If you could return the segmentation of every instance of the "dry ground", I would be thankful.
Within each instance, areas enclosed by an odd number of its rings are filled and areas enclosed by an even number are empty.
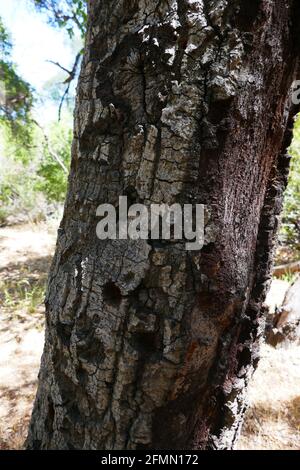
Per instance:
[[[44,287],[55,240],[55,230],[53,225],[40,224],[0,228],[0,405],[0,449],[21,449],[24,441],[36,389],[37,375],[43,343],[43,311],[42,300]],[[237,449],[300,449],[300,347],[292,346],[287,349],[276,349],[265,345],[262,349],[262,358],[253,379],[250,389],[250,405]],[[277,281],[273,286],[269,301],[272,306],[280,304],[287,284]]]
[[[21,448],[25,438],[36,388],[38,368],[43,345],[43,293],[50,261],[54,246],[55,232],[52,228],[45,225],[26,225],[4,228],[0,228],[0,394],[0,449],[17,449]]]
[[[250,405],[243,428],[241,437],[236,448],[246,450],[300,450],[300,346],[292,346],[287,349],[276,349],[265,344],[262,349],[262,357],[249,390],[249,397]]]

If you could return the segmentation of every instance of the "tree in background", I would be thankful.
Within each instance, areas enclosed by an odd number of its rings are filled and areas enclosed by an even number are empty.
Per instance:
[[[300,117],[298,117],[294,127],[294,138],[290,149],[290,153],[292,157],[290,174],[289,177],[289,183],[285,195],[285,199],[284,210],[282,220],[282,227],[280,240],[284,247],[288,246],[291,251],[292,259],[299,258],[300,256]]]
[[[30,147],[23,147],[18,140],[12,139],[10,133],[2,132],[2,153],[5,157],[1,163],[0,186],[0,226],[8,224],[44,220],[51,214],[55,214],[62,204],[65,197],[69,167],[72,136],[72,114],[65,112],[60,122],[52,122],[43,128],[35,125],[32,132]]]
[[[46,297],[46,334],[37,393],[27,443],[28,449],[232,449],[245,413],[247,385],[259,359],[259,340],[264,327],[263,303],[270,276],[272,257],[289,165],[286,149],[290,145],[295,108],[290,106],[291,87],[298,71],[299,2],[295,0],[173,1],[90,0],[86,46],[79,82],[69,187]],[[118,204],[119,195],[127,195],[131,203],[198,203],[207,205],[205,246],[198,252],[185,251],[185,242],[168,243],[161,240],[99,240],[96,235],[96,208],[102,203]]]
[[[37,175],[35,188],[46,195],[47,201],[51,203],[59,202],[63,202],[65,197],[67,186],[67,177],[69,170],[71,145],[73,136],[72,127],[69,122],[65,120],[59,123],[52,123],[47,131],[47,135],[44,136],[42,156],[37,169]]]
[[[74,99],[73,90],[77,77],[81,54],[78,50],[74,53],[75,62],[71,72],[60,66],[60,75],[46,84],[43,96],[38,96],[34,89],[17,74],[16,66],[11,62],[12,41],[3,23],[0,19],[0,121],[1,157],[2,169],[0,177],[0,224],[13,223],[29,220],[36,220],[47,217],[48,213],[53,211],[53,204],[61,203],[65,194],[71,147],[72,123],[68,116],[73,111]],[[38,10],[47,12],[49,21],[53,25],[67,30],[73,47],[81,49],[84,32],[84,8],[82,2],[34,2]],[[57,103],[58,112],[60,123],[53,123],[41,128],[40,123],[33,118],[33,104],[37,105],[43,99]],[[68,105],[62,114],[62,105],[65,100]]]
[[[77,28],[80,32],[82,39],[85,37],[87,16],[86,11],[86,0],[31,0],[35,5],[38,10],[44,11],[48,14],[49,22],[53,25],[66,29],[70,37],[74,37],[74,28]]]
[[[32,131],[31,122],[31,111],[33,103],[33,91],[30,85],[21,78],[17,73],[16,68],[11,59],[11,52],[12,46],[10,38],[1,18],[0,19],[0,124],[6,125],[11,133],[11,138],[18,139],[24,145],[29,145]]]
[[[51,25],[65,29],[71,39],[75,38],[77,33],[79,32],[82,42],[85,38],[87,17],[86,10],[86,0],[31,0],[37,9],[37,10],[46,12]],[[62,107],[69,94],[72,82],[77,78],[83,52],[82,46],[74,56],[74,61],[73,66],[69,69],[55,61],[50,61],[67,75],[63,82],[65,88],[60,98],[58,113],[60,120]]]

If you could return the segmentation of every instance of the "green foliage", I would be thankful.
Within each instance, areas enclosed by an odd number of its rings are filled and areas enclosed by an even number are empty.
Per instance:
[[[35,313],[38,308],[42,306],[44,300],[45,292],[45,287],[44,282],[41,286],[39,282],[35,285],[32,285],[27,278],[25,278],[15,281],[9,281],[11,280],[4,281],[0,284],[0,288],[2,293],[1,298],[2,296],[1,302],[4,307],[12,309],[24,310],[31,314]]]
[[[40,177],[36,184],[36,189],[44,194],[49,202],[62,202],[65,196],[67,184],[67,175],[62,166],[58,161],[62,162],[64,167],[68,168],[70,163],[70,158],[72,139],[73,135],[71,126],[69,126],[65,123],[55,123],[51,125],[49,132],[49,142],[44,142],[43,151],[43,156],[36,174]]]
[[[47,13],[51,24],[66,29],[71,38],[74,36],[76,28],[80,33],[82,38],[84,38],[86,27],[87,19],[86,4],[86,0],[33,0],[36,8]]]
[[[0,225],[17,222],[28,221],[38,221],[46,218],[49,212],[53,212],[54,208],[64,200],[67,183],[67,176],[71,150],[72,130],[71,119],[65,119],[64,121],[52,123],[46,130],[36,128],[33,133],[33,142],[30,148],[19,147],[11,140],[6,128],[2,129],[2,152],[4,156],[0,178]]]
[[[36,152],[35,146],[36,130],[33,122],[31,121],[25,125],[21,135],[16,135],[14,127],[6,124],[0,123],[1,135],[1,141],[7,157],[15,161],[16,162],[20,162],[24,164],[29,164],[32,159],[33,159]]]
[[[34,122],[31,117],[31,111],[33,104],[33,92],[29,84],[20,78],[11,59],[12,44],[8,33],[0,17],[0,146],[1,150],[0,159],[1,168],[0,181],[0,224],[19,222],[30,220],[35,221],[46,217],[50,207],[63,201],[66,191],[68,166],[69,166],[72,135],[71,119],[58,123],[51,124],[47,130],[41,130],[38,123]],[[78,28],[83,37],[85,30],[86,15],[85,10],[85,2],[76,0],[50,1],[33,1],[40,10],[46,10],[50,21],[57,26],[68,29],[69,36],[78,35],[71,40],[75,47],[79,47]],[[77,65],[69,74],[68,80],[74,79]],[[61,84],[60,99],[65,93]]]
[[[25,145],[29,145],[31,139],[30,118],[30,113],[33,103],[33,97],[32,90],[29,84],[22,79],[18,74],[15,66],[11,60],[11,52],[12,46],[9,35],[0,16],[0,124],[8,126],[10,129],[14,138]]]
[[[294,283],[298,276],[298,274],[290,271],[288,271],[288,272],[279,277],[279,279],[289,283],[291,286]]]
[[[34,187],[35,176],[33,169],[21,163],[11,160],[6,162],[6,166],[2,172],[0,182],[0,225],[5,225],[8,221],[12,222],[35,221],[43,218],[45,203],[42,194],[38,194]]]
[[[11,47],[12,47],[9,35],[6,29],[5,28],[2,20],[0,16],[0,55],[2,58],[10,55]]]
[[[284,210],[282,220],[282,227],[280,237],[282,243],[293,248],[296,258],[299,258],[300,242],[300,114],[295,122],[294,131],[294,138],[290,149],[290,153],[292,157],[290,174],[288,187],[285,194]]]
[[[54,87],[50,85],[49,92],[53,99],[59,102],[58,111],[59,121],[61,117],[62,107],[65,102],[74,104],[74,98],[75,88],[74,83],[77,78],[83,52],[83,41],[86,33],[87,17],[87,4],[86,0],[31,0],[38,11],[45,12],[49,22],[52,26],[61,28],[67,31],[73,46],[76,50],[74,53],[74,62],[71,68],[65,66],[53,61],[53,64],[66,74],[63,79],[56,83]]]

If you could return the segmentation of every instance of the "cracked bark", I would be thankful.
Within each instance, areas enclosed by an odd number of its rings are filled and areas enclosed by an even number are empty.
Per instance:
[[[231,449],[238,435],[246,405],[247,384],[258,361],[260,337],[264,327],[263,303],[267,287],[283,192],[287,178],[289,159],[286,154],[295,110],[290,107],[291,85],[296,76],[298,55],[296,24],[300,17],[299,8],[293,0],[231,0],[132,1],[118,0],[94,0],[89,2],[89,20],[85,53],[78,87],[69,189],[46,294],[46,337],[39,378],[39,385],[26,446],[33,449]],[[117,205],[119,195],[127,195],[131,203],[199,203],[207,206],[205,247],[199,252],[187,252],[183,242],[97,240],[96,235],[96,207],[103,202]]]

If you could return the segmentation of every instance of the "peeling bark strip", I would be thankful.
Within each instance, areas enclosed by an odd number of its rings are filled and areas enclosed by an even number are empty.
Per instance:
[[[300,19],[296,0],[182,0],[177,1],[131,0],[94,0],[89,2],[89,22],[85,54],[78,88],[71,170],[64,216],[59,231],[56,252],[50,274],[46,300],[47,318],[46,338],[39,379],[39,386],[26,446],[31,449],[231,449],[237,437],[245,408],[245,390],[258,359],[258,343],[263,324],[263,303],[271,264],[273,246],[289,162],[285,152],[291,138],[292,114],[289,109],[289,95],[296,71],[298,51],[294,27]],[[116,204],[120,195],[127,195],[131,203],[204,204],[208,206],[205,247],[199,252],[187,252],[183,242],[115,240],[99,241],[96,236],[96,207],[104,203]]]

